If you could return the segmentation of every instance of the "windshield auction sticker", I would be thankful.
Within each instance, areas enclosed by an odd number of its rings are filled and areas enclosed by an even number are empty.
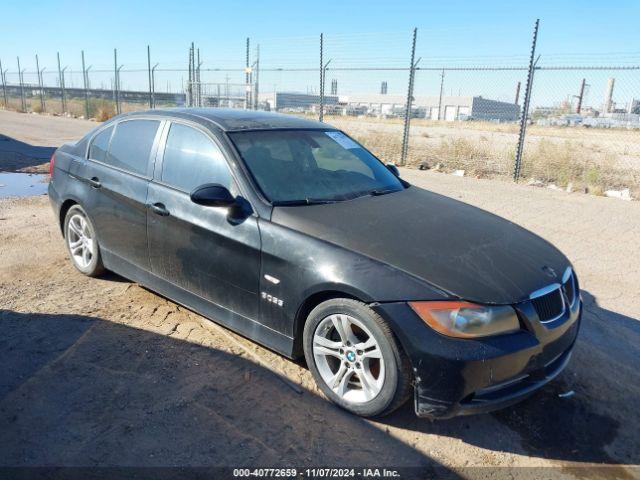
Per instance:
[[[341,132],[333,131],[325,132],[325,134],[336,142],[341,146],[346,149],[355,149],[362,148],[358,144],[348,137]]]

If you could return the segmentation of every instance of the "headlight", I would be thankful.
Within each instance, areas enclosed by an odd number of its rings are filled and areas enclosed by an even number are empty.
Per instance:
[[[482,337],[487,336],[512,332],[520,329],[519,321],[514,309],[509,306],[487,306],[461,301],[424,301],[420,302],[408,302],[412,309],[432,328],[442,334],[453,337],[466,338]]]

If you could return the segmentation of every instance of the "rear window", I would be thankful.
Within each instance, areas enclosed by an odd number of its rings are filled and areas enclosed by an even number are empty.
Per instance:
[[[203,133],[193,128],[173,122],[168,135],[163,160],[162,174],[161,178],[163,182],[187,192],[191,192],[194,188],[206,183],[219,183],[231,190],[231,176],[225,159],[221,151],[216,144]]]
[[[109,142],[113,129],[112,125],[110,127],[104,130],[94,137],[90,147],[89,154],[89,158],[97,161],[104,162],[106,159]]]
[[[151,151],[157,130],[161,122],[152,120],[131,120],[118,123],[112,140],[110,146],[106,164],[107,163],[111,165],[137,174],[144,175],[146,174]]]

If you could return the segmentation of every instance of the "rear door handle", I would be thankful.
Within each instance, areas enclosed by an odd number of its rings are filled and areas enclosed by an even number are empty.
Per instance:
[[[155,203],[150,205],[149,206],[149,207],[152,211],[158,215],[163,216],[168,216],[169,212],[166,208],[164,204],[160,203]]]
[[[101,184],[98,178],[96,177],[92,177],[92,178],[88,180],[88,183],[92,186],[90,187],[96,188],[96,189],[101,187]]]

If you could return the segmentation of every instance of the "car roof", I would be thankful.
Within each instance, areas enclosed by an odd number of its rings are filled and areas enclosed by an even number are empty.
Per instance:
[[[224,131],[262,130],[279,129],[336,129],[327,124],[304,118],[272,112],[257,111],[240,109],[218,108],[165,108],[133,112],[119,116],[119,118],[127,118],[144,115],[145,116],[154,115],[186,118],[201,124],[212,122]]]

